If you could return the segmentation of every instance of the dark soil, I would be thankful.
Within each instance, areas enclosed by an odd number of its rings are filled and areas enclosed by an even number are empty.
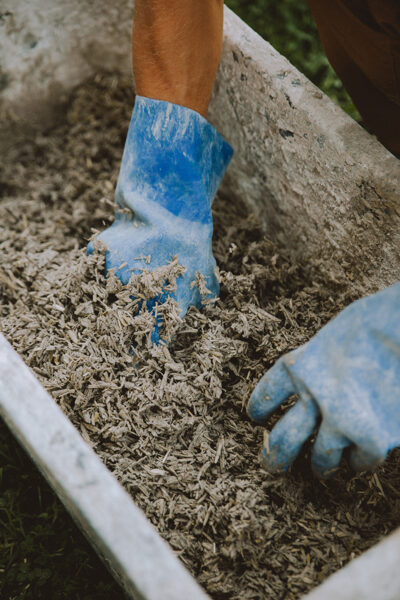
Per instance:
[[[264,432],[247,419],[245,405],[257,381],[279,356],[308,340],[319,328],[359,294],[352,282],[332,280],[311,265],[296,264],[264,237],[262,229],[243,204],[219,197],[214,201],[215,252],[221,275],[221,299],[200,311],[191,308],[184,322],[177,322],[173,308],[167,305],[164,316],[174,334],[171,345],[151,348],[148,342],[153,318],[148,314],[137,315],[137,305],[129,298],[133,289],[150,290],[149,281],[136,278],[127,290],[113,277],[104,280],[102,256],[85,257],[85,246],[94,229],[103,230],[113,219],[112,198],[132,105],[131,85],[100,76],[75,92],[64,123],[55,130],[12,148],[1,168],[0,233],[0,306],[1,330],[66,413],[213,599],[298,598],[400,524],[400,453],[396,450],[375,473],[354,476],[345,464],[333,481],[319,481],[312,475],[307,447],[286,476],[278,477],[261,471],[258,456]],[[133,339],[138,344],[135,357],[129,350]]]

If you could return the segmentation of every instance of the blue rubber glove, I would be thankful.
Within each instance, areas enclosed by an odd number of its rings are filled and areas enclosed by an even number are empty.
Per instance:
[[[184,275],[178,277],[176,293],[172,295],[177,301],[182,319],[190,305],[201,307],[200,291],[193,284],[199,271],[204,277],[207,288],[216,297],[219,292],[219,285],[215,275],[216,262],[212,252],[212,237],[213,229],[211,206],[218,187],[233,153],[232,148],[202,116],[193,110],[167,102],[137,96],[124,150],[115,196],[116,202],[124,211],[116,211],[114,223],[97,237],[107,248],[105,259],[106,270],[115,269],[115,275],[126,285],[132,274],[164,266],[176,256],[179,263],[185,267]],[[164,295],[147,303],[149,308],[165,299]],[[159,326],[152,335],[152,342],[159,342]],[[94,251],[94,245],[92,241],[88,247],[88,254]]]
[[[386,458],[387,452],[400,444],[400,282],[381,292],[354,302],[324,327],[308,343],[280,358],[259,382],[249,400],[248,413],[253,419],[263,423],[274,410],[292,394],[297,394],[299,398],[293,407],[289,409],[266,437],[261,460],[268,471],[285,472],[299,452],[302,445],[315,430],[320,417],[321,422],[312,452],[312,466],[319,476],[327,477],[337,469],[344,448],[350,446],[350,462],[356,470],[371,469]]]

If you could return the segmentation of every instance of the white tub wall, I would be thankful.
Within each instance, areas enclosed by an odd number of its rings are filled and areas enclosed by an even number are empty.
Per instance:
[[[210,600],[133,501],[53,400],[43,388],[35,376],[0,333],[0,416],[33,460],[106,564],[132,600]]]
[[[319,586],[306,596],[302,600],[400,600],[400,572],[399,568],[400,544],[400,529],[397,529],[378,544],[360,556],[332,575]]]
[[[323,94],[282,56],[230,11],[225,12],[225,39],[223,54],[210,111],[210,118],[227,137],[236,150],[235,160],[224,182],[224,188],[229,195],[244,197],[264,220],[270,237],[292,252],[305,263],[320,260],[324,270],[345,274],[351,280],[357,281],[366,293],[400,280],[400,162],[377,141]]]
[[[0,0],[0,106],[4,112],[11,113],[28,126],[46,127],[52,124],[62,104],[68,97],[72,89],[83,82],[94,73],[102,70],[131,73],[131,35],[133,2],[118,0],[112,2],[83,0]]]
[[[226,8],[223,55],[210,108],[210,119],[235,148],[236,154],[223,185],[223,192],[242,197],[263,220],[269,236],[303,261],[320,260],[326,270],[336,274],[345,272],[349,279],[359,282],[364,291],[373,291],[400,279],[400,162],[317,89],[284,58]],[[127,74],[131,72],[131,26],[132,2],[117,0],[113,2],[82,0],[0,0],[0,112],[14,114],[18,122],[48,128],[73,87],[101,69]],[[3,139],[3,150],[10,141],[8,134]]]
[[[241,195],[265,220],[270,235],[304,260],[320,257],[326,269],[349,272],[350,277],[362,279],[366,291],[400,279],[399,232],[399,162],[326,98],[273,49],[226,9],[224,48],[209,117],[236,148],[236,156],[224,184],[224,192]],[[0,0],[0,134],[0,153],[14,140],[7,133],[3,117],[7,114],[20,123],[49,128],[73,88],[100,69],[130,74],[130,39],[132,4],[119,0],[111,2],[82,0]],[[57,427],[52,432],[53,412],[58,410],[9,349],[1,347],[0,364],[7,376],[0,378],[1,413],[23,445],[36,459],[52,484],[96,546],[103,551],[121,578],[129,575],[132,597],[137,597],[138,584],[154,586],[153,577],[143,578],[146,569],[124,565],[132,544],[132,557],[138,543],[134,531],[115,540],[115,529],[98,522],[100,512],[87,503],[87,496],[80,493],[80,481],[65,487],[62,449],[58,466],[54,451],[47,452],[42,437],[36,438],[35,423],[50,419],[47,440],[54,433],[61,433],[60,444],[76,435],[60,412],[56,420]],[[309,597],[360,600],[394,600],[400,593],[397,563],[387,559],[398,554],[400,530],[331,578]],[[85,477],[98,476],[98,485],[114,486],[116,493],[125,497],[115,505],[130,513],[137,510],[123,491],[109,482],[109,475],[86,447],[89,464]],[[37,400],[32,405],[32,422],[22,418],[16,402],[28,403],[40,396],[44,409],[36,418]],[[159,571],[168,576],[172,557],[165,548],[158,558]],[[65,455],[74,458],[71,449],[78,451],[83,441],[77,438]],[[25,379],[37,395],[27,395],[23,389]],[[146,534],[144,540],[150,547],[155,534]],[[195,597],[192,591],[188,593],[179,585],[184,597]],[[151,593],[143,589],[143,597],[160,597]],[[108,502],[108,495],[99,494],[99,500]],[[134,527],[136,517],[129,520]]]

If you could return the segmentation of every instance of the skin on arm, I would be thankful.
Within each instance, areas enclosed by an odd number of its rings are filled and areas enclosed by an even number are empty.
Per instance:
[[[192,109],[206,117],[215,77],[221,55],[223,28],[223,0],[146,0],[136,0],[134,10],[133,43],[133,65],[136,93],[141,96],[166,101]]]

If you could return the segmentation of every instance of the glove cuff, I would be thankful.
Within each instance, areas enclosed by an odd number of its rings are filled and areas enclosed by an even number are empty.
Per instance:
[[[137,95],[124,150],[116,194],[116,202],[135,211],[135,197],[147,197],[173,214],[192,221],[211,222],[211,205],[219,185],[233,154],[232,148],[209,122],[198,113],[188,108],[168,102],[138,96]]]

